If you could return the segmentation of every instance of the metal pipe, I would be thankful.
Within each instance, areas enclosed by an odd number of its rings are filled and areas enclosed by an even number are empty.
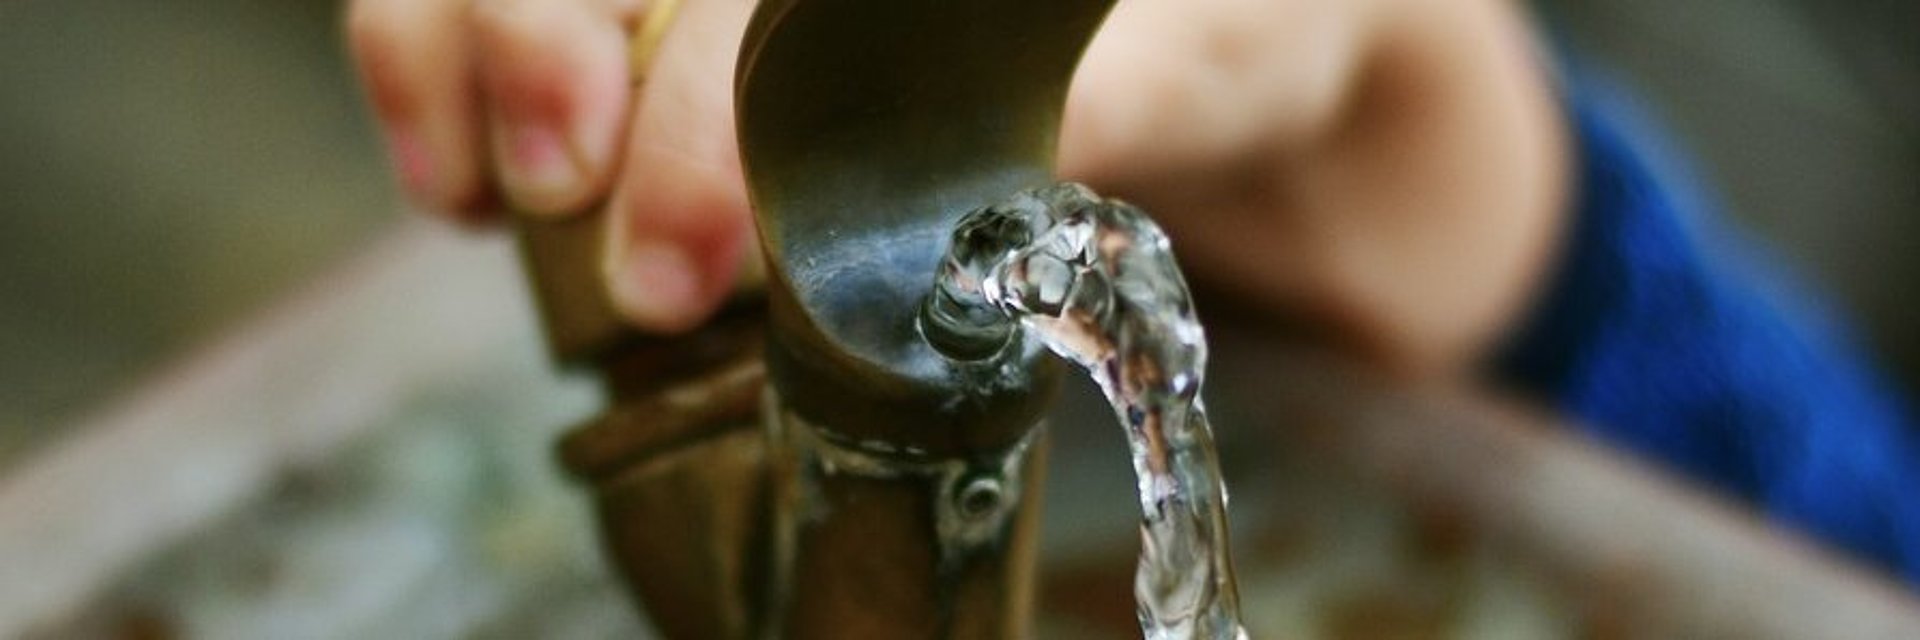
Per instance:
[[[935,353],[916,328],[916,317],[959,216],[1023,190],[1050,184],[1058,126],[1072,70],[1112,0],[980,0],[958,3],[939,0],[766,0],[752,18],[737,69],[736,105],[742,157],[768,263],[771,322],[770,370],[791,409],[852,439],[911,445],[937,455],[1003,447],[1018,440],[1039,414],[1056,367],[1036,344],[1006,351],[1002,362],[960,364]],[[972,384],[988,365],[1027,377],[992,386]]]
[[[966,211],[1051,181],[1053,148],[1071,72],[1112,0],[946,2],[938,0],[769,0],[760,4],[744,39],[736,86],[741,149],[768,265],[766,287],[747,287],[718,323],[675,339],[638,335],[624,327],[608,302],[599,259],[604,225],[592,216],[522,224],[522,243],[556,360],[596,370],[606,382],[614,408],[564,440],[560,454],[573,473],[593,484],[610,554],[662,632],[670,637],[923,637],[992,638],[1024,635],[1029,616],[1041,435],[1037,427],[1061,369],[1037,343],[1019,343],[988,360],[956,363],[933,351],[914,324],[955,221]],[[769,327],[764,358],[770,388],[762,406],[759,337],[763,323]],[[668,10],[653,12],[640,40],[660,33]]]
[[[1061,369],[1034,340],[1019,342],[982,361],[958,362],[936,353],[916,322],[954,225],[963,213],[1051,181],[1057,131],[1072,71],[1112,0],[987,0],[959,3],[936,0],[766,0],[749,25],[737,71],[736,104],[742,155],[768,265],[770,313],[767,361],[772,393],[774,581],[769,624],[779,635],[802,638],[881,637],[998,638],[1028,636],[1042,436],[1037,426]]]

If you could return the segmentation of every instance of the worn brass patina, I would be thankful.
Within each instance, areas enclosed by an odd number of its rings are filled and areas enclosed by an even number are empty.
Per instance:
[[[953,362],[931,349],[915,323],[955,223],[966,212],[1051,181],[1057,133],[1072,71],[1111,0],[888,0],[766,0],[754,14],[737,69],[736,101],[742,155],[769,268],[770,328],[767,367],[785,414],[774,434],[782,471],[776,494],[776,560],[785,566],[771,624],[791,637],[1024,637],[1031,612],[1033,550],[1042,446],[1028,446],[1061,367],[1036,344],[1020,341],[981,362]],[[1000,513],[980,539],[963,535],[969,478],[1007,487]]]
[[[613,409],[568,436],[560,450],[569,470],[593,485],[611,557],[663,634],[674,638],[769,637],[1002,638],[1028,634],[1042,438],[1036,426],[1061,368],[1035,344],[1018,341],[982,362],[954,362],[930,349],[914,324],[954,223],[965,212],[1051,181],[1055,140],[1071,71],[1112,0],[766,0],[746,32],[735,81],[741,150],[767,262],[766,282],[744,288],[714,324],[677,338],[640,335],[623,326],[607,300],[600,260],[604,226],[592,217],[522,224],[525,255],[556,359],[596,370],[606,382]]]
[[[770,267],[773,333],[769,369],[793,411],[855,439],[877,439],[946,454],[1004,446],[1018,438],[1039,414],[1058,366],[1031,348],[1004,354],[1030,380],[1007,380],[992,389],[969,384],[976,375],[934,353],[915,329],[915,317],[958,216],[1017,192],[1050,183],[1058,126],[1073,68],[1112,0],[887,0],[769,0],[759,5],[736,71],[741,151]]]

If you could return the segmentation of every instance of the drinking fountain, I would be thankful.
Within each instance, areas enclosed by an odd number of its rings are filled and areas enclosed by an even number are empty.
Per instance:
[[[764,277],[742,286],[713,321],[683,336],[646,335],[625,327],[609,302],[600,266],[601,216],[520,221],[521,245],[554,358],[599,376],[609,400],[606,412],[568,434],[558,447],[564,465],[592,490],[607,554],[660,634],[670,638],[1001,638],[1030,636],[1038,494],[1046,442],[1040,423],[1063,366],[1031,337],[981,359],[952,360],[929,345],[917,324],[955,224],[965,213],[1051,182],[1057,133],[1071,74],[1112,0],[887,0],[763,0],[748,25],[735,72],[739,147],[765,259]],[[639,38],[657,38],[663,23],[644,24]]]

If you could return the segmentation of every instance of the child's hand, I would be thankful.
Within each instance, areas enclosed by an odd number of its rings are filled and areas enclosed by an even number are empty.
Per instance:
[[[1393,370],[1417,373],[1461,371],[1522,306],[1549,253],[1559,217],[1563,149],[1551,97],[1514,9],[1499,0],[1122,0],[1088,55],[1070,98],[1059,156],[1064,177],[1139,203],[1160,218],[1195,277],[1224,287],[1262,308],[1292,316]],[[420,204],[462,219],[485,219],[501,202],[537,215],[563,215],[603,202],[615,227],[613,298],[639,327],[681,331],[701,322],[724,298],[751,242],[750,219],[734,139],[731,102],[732,67],[751,0],[686,0],[637,93],[629,84],[627,39],[646,11],[646,0],[352,0],[348,23],[350,39],[406,189]]]
[[[685,330],[700,322],[727,293],[750,239],[750,223],[732,130],[730,71],[751,3],[743,0],[687,1],[659,48],[646,84],[636,93],[628,66],[629,35],[645,14],[645,0],[354,0],[349,7],[348,34],[406,191],[425,207],[466,221],[495,217],[502,202],[532,215],[568,215],[590,206],[605,206],[619,234],[610,249],[613,299],[638,326],[661,331]]]

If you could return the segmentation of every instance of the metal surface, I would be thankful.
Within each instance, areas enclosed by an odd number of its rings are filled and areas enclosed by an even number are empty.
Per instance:
[[[997,639],[1031,637],[1044,438],[1033,432],[1028,440],[992,459],[913,462],[838,445],[822,438],[818,427],[783,411],[771,426],[773,471],[770,555],[773,580],[767,614],[773,637],[800,639],[887,638]],[[989,504],[969,503],[966,487],[978,478],[987,478],[1003,489]]]
[[[741,146],[768,262],[771,333],[765,367],[775,389],[764,410],[741,398],[759,397],[761,307],[750,290],[707,326],[684,336],[650,337],[627,329],[606,296],[603,223],[597,216],[522,224],[523,247],[556,360],[596,368],[613,397],[612,411],[568,436],[560,451],[569,469],[594,486],[609,552],[663,633],[671,637],[912,637],[995,638],[1025,635],[1031,611],[1037,472],[1044,449],[1037,426],[1060,370],[1036,343],[1021,343],[981,362],[956,363],[932,351],[914,325],[954,222],[962,212],[1051,180],[1053,147],[1072,69],[1110,3],[1084,0],[1057,3],[803,0],[763,2],[745,36],[737,85]],[[644,68],[648,42],[665,19],[655,13],[636,44],[636,68]]]
[[[851,441],[879,440],[944,456],[1004,447],[1019,439],[1043,408],[1059,366],[1030,343],[972,368],[943,359],[921,339],[914,322],[954,222],[966,211],[1050,182],[1056,135],[1071,75],[1081,52],[1105,15],[1111,0],[1021,0],[945,1],[771,0],[762,3],[750,26],[737,70],[737,114],[743,161],[769,265],[773,335],[768,354],[770,375],[793,411]],[[982,376],[980,371],[1006,371],[1010,377]]]
[[[774,597],[768,621],[777,636],[796,638],[893,637],[1004,638],[1030,635],[1038,479],[1045,448],[1037,426],[1061,371],[1036,341],[1024,340],[976,362],[951,361],[930,347],[916,323],[956,220],[967,211],[1052,181],[1053,151],[1071,74],[1111,0],[945,2],[941,0],[767,0],[752,17],[737,69],[736,106],[742,157],[769,268],[770,330],[767,359],[772,395]]]
[[[593,484],[603,542],[618,572],[637,597],[658,631],[666,638],[742,638],[754,636],[762,618],[768,586],[765,546],[767,533],[767,448],[759,412],[763,378],[757,353],[747,349],[703,367],[703,372],[685,376],[662,375],[666,369],[691,365],[673,360],[689,351],[669,343],[651,351],[652,371],[627,370],[630,377],[672,382],[664,391],[631,398],[564,439],[559,452],[571,471]]]

